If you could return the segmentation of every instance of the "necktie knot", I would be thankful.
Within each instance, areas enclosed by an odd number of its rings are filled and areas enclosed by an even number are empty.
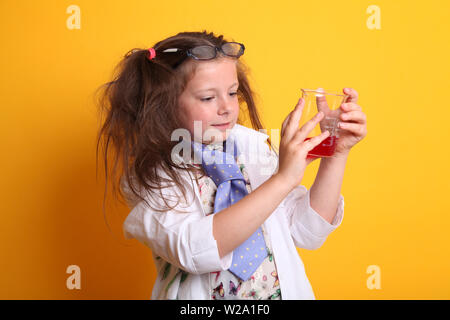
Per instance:
[[[235,144],[233,144],[232,152],[226,150],[226,143],[213,145],[206,145],[195,142],[193,142],[193,146],[196,157],[201,158],[203,168],[205,172],[214,182],[218,186],[223,183],[230,180],[245,180],[234,157],[237,153],[237,148]]]

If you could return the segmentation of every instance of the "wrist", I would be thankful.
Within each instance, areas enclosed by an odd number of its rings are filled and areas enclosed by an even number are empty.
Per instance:
[[[326,157],[320,158],[324,161],[329,162],[335,160],[347,160],[347,159],[349,155],[349,151],[341,153],[336,153],[333,155],[329,157]]]
[[[328,168],[334,168],[333,171],[337,168],[345,168],[346,164],[347,164],[348,154],[340,154],[338,155],[334,155],[330,157],[321,158],[320,169],[321,167]]]
[[[290,179],[288,179],[278,172],[274,174],[273,174],[271,178],[270,178],[273,183],[273,184],[277,186],[277,190],[281,190],[285,196],[286,195],[290,193],[289,192],[297,186],[293,184],[293,183],[288,180]]]

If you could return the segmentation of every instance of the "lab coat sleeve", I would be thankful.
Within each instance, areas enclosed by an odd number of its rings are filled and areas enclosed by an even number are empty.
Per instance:
[[[219,255],[217,243],[213,236],[213,215],[204,216],[200,213],[193,212],[183,213],[169,211],[162,213],[153,211],[142,201],[137,204],[130,212],[123,224],[123,231],[126,239],[130,239],[134,238],[151,249],[153,253],[170,263],[189,273],[196,274],[200,274],[222,270],[226,270],[231,266],[232,258],[232,251],[221,259]]]
[[[292,190],[281,203],[279,206],[283,211],[287,218],[292,238],[296,247],[312,250],[319,248],[324,242],[329,234],[337,228],[342,222],[344,210],[344,199],[341,194],[339,198],[337,211],[331,224],[319,215],[310,205],[310,190],[300,184]],[[276,173],[279,168],[279,159],[278,154],[271,152],[270,161],[273,164],[268,168],[275,168],[274,170],[270,169],[271,175]]]
[[[310,205],[310,190],[301,185],[293,189],[283,201],[281,205],[285,209],[284,211],[287,217],[292,238],[296,247],[312,250],[319,248],[324,242],[329,234],[337,228],[342,222],[344,210],[344,200],[341,194],[339,199],[337,211],[331,224],[319,215]]]

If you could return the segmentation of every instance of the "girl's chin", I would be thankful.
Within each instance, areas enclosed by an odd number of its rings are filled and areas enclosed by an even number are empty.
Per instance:
[[[218,143],[222,142],[226,140],[228,136],[226,133],[223,133],[222,136],[218,136],[208,140],[203,140],[203,144]]]
[[[204,133],[203,137],[207,136],[211,139],[208,140],[208,142],[221,142],[225,141],[228,137],[232,128],[232,124],[231,124],[225,129],[218,129],[214,127],[209,128],[207,134]],[[206,143],[207,140],[206,139],[204,143]]]
[[[213,127],[215,126],[210,126],[209,128],[202,133],[202,137],[199,137],[195,136],[191,133],[194,140],[198,142],[200,142],[204,144],[217,143],[225,141],[228,137],[235,123],[231,123],[226,129],[220,129]]]

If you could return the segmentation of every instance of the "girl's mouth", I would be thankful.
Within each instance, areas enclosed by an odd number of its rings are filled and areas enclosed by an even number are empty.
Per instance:
[[[230,124],[230,122],[225,123],[221,124],[213,125],[212,126],[222,130],[228,128]]]

